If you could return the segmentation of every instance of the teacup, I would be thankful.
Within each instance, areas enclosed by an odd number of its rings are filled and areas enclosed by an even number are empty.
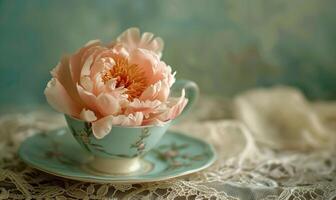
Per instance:
[[[113,126],[111,132],[101,139],[98,139],[93,136],[90,123],[73,118],[67,115],[65,117],[68,125],[73,135],[80,145],[92,155],[93,159],[85,166],[94,172],[119,175],[117,174],[133,174],[139,171],[145,170],[144,163],[142,156],[156,146],[171,124],[175,123],[178,119],[186,114],[197,99],[199,92],[197,85],[194,82],[186,80],[177,80],[172,89],[172,92],[179,90],[180,92],[183,87],[186,92],[186,96],[188,99],[188,103],[179,117],[171,121],[166,122],[162,125],[139,126],[133,127]]]

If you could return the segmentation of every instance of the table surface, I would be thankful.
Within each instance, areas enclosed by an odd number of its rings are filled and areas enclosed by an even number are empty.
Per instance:
[[[191,175],[165,181],[141,184],[100,184],[79,182],[56,177],[31,168],[17,158],[17,150],[21,142],[29,136],[60,127],[65,126],[64,120],[61,115],[40,110],[24,114],[20,113],[1,116],[0,121],[0,199],[46,198],[67,199],[71,198],[78,199],[126,198],[131,199],[146,197],[150,199],[154,198],[171,199],[177,197],[225,199],[288,199],[296,197],[303,199],[331,199],[336,197],[336,160],[335,151],[326,146],[320,148],[316,138],[309,138],[283,134],[278,139],[275,130],[272,135],[274,146],[270,146],[267,142],[271,138],[251,131],[251,122],[245,116],[244,112],[240,112],[241,116],[234,119],[232,113],[241,107],[234,107],[231,101],[204,97],[190,117],[180,124],[172,128],[203,139],[214,145],[218,154],[218,159],[215,164],[205,170]],[[331,123],[326,125],[336,113],[334,103],[309,103],[309,107],[321,118],[325,126],[319,129],[323,130],[331,127]],[[297,149],[283,146],[281,137],[288,137],[291,144],[299,140]],[[267,119],[272,118],[274,124],[280,124],[288,118],[277,118],[276,122],[270,114]],[[312,144],[311,139],[315,140],[315,146],[310,146],[311,150],[304,149],[303,143]],[[282,125],[282,131],[289,132],[295,127]],[[334,135],[330,135],[328,142],[335,142]],[[243,95],[243,100],[253,101]],[[261,120],[256,114],[253,119]],[[297,123],[295,128],[299,127],[301,123]]]

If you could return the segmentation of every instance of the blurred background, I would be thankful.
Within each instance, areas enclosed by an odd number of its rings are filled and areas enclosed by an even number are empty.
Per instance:
[[[90,40],[98,38],[105,42],[109,42],[126,29],[133,26],[140,27],[142,31],[152,32],[164,39],[165,43],[163,59],[177,71],[177,78],[191,79],[199,83],[203,95],[217,96],[229,98],[240,92],[257,87],[266,87],[274,85],[290,85],[300,88],[311,100],[320,99],[327,100],[336,98],[336,0],[253,0],[213,0],[209,1],[199,0],[136,1],[116,0],[112,1],[66,0],[51,1],[41,0],[20,1],[16,0],[0,0],[0,113],[4,114],[14,109],[32,109],[46,104],[43,91],[50,76],[49,72],[57,63],[64,54],[73,52]]]

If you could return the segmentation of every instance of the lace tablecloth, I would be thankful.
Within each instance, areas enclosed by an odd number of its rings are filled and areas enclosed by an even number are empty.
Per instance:
[[[195,174],[161,182],[128,185],[85,183],[56,177],[31,168],[23,163],[17,156],[17,150],[21,142],[27,137],[31,135],[66,125],[61,115],[40,110],[29,113],[19,114],[3,115],[0,120],[0,199],[112,199],[116,198],[133,199],[254,199],[262,200],[283,199],[289,200],[302,199],[336,199],[336,170],[335,139],[336,105],[332,102],[307,102],[300,92],[291,88],[274,88],[251,91],[238,96],[232,101],[203,97],[199,103],[194,109],[193,115],[180,124],[173,128],[206,140],[214,145],[218,154],[218,159],[214,165],[207,169]]]

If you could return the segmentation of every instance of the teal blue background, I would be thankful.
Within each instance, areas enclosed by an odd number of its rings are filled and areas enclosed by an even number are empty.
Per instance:
[[[201,0],[133,1],[117,0],[113,1],[65,0],[52,1],[42,0],[21,1],[17,0],[2,0],[0,6],[0,112],[7,112],[11,107],[20,108],[31,108],[46,104],[43,94],[44,87],[50,78],[49,72],[57,63],[62,55],[73,52],[89,40],[99,38],[106,42],[110,41],[128,27],[137,26],[143,30],[152,32],[162,37],[166,43],[163,59],[178,71],[177,77],[191,79],[199,84],[203,94],[230,97],[242,91],[258,86],[268,86],[282,84],[297,86],[311,99],[334,99],[336,95],[336,0],[252,0]]]

